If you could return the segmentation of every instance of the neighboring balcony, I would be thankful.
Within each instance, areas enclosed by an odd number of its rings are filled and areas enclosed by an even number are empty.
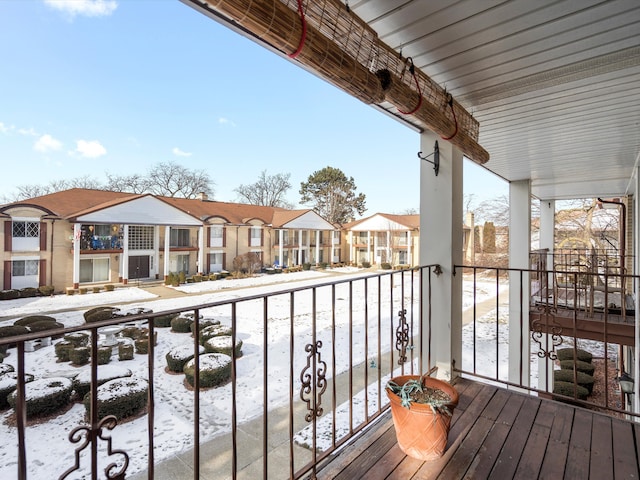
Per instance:
[[[1,441],[0,470],[18,478],[58,478],[67,470],[70,478],[104,478],[107,465],[112,462],[111,478],[143,479],[222,478],[413,478],[435,478],[440,472],[444,478],[517,478],[590,478],[616,478],[621,474],[638,475],[638,449],[630,448],[640,432],[632,421],[625,395],[620,392],[615,371],[620,365],[620,348],[605,335],[597,342],[585,344],[572,329],[553,332],[542,342],[538,328],[530,328],[524,313],[510,320],[510,312],[529,312],[536,302],[529,294],[528,276],[552,275],[549,271],[456,266],[456,278],[463,277],[462,336],[452,341],[462,348],[462,357],[453,364],[461,399],[455,411],[447,451],[441,460],[425,463],[405,457],[397,447],[384,388],[388,379],[403,372],[421,373],[430,367],[432,330],[443,325],[430,314],[436,303],[449,300],[431,297],[432,283],[446,280],[437,265],[397,271],[205,303],[163,311],[131,310],[126,317],[84,323],[81,312],[65,313],[67,323],[75,325],[56,332],[52,347],[44,345],[42,331],[0,341],[10,352],[4,363],[15,365],[18,392],[11,423]],[[23,400],[30,390],[24,374],[46,377],[61,371],[70,376],[81,369],[91,379],[86,407],[71,395],[68,404],[38,421],[27,414],[31,406]],[[596,394],[584,399],[553,394],[553,379],[539,380],[554,369],[559,349],[573,346],[592,349],[600,369]],[[134,370],[138,386],[147,386],[144,405],[121,420],[99,419],[96,386],[114,366]],[[190,335],[219,320],[231,346],[222,373],[212,374],[208,354],[195,355],[193,376],[176,371],[169,359],[202,349],[201,335]],[[85,331],[91,352],[88,364],[80,368],[55,358],[55,344]],[[509,356],[514,325],[521,351],[530,351],[530,363]],[[157,341],[138,351],[137,341],[123,335],[138,329]],[[119,360],[119,345],[133,344],[136,348],[134,361]],[[35,371],[36,357],[45,353],[50,356],[46,372]],[[101,365],[104,347],[112,348],[109,365]],[[178,316],[186,320],[167,326],[167,317]],[[79,424],[74,420],[86,408],[87,420]],[[508,371],[531,372],[514,379]],[[523,299],[509,306],[510,298]]]

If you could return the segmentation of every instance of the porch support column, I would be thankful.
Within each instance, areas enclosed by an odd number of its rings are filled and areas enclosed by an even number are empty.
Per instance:
[[[317,266],[320,262],[320,257],[321,241],[320,230],[316,230],[316,240],[315,259],[315,263]]]
[[[200,226],[198,230],[198,273],[205,273],[206,269],[205,267],[204,256],[205,248],[204,233],[205,231],[204,226]]]
[[[164,277],[166,281],[170,272],[170,234],[171,228],[168,224],[166,227],[165,225],[164,248]]]
[[[74,228],[73,233],[73,287],[74,289],[79,287],[79,272],[80,250],[81,228],[81,223],[75,223],[73,227]]]
[[[628,373],[635,379],[634,386],[634,394],[631,398],[633,412],[640,412],[640,390],[639,386],[640,382],[640,356],[638,353],[640,334],[640,308],[637,307],[640,300],[640,285],[637,279],[634,283],[634,291],[636,304],[635,311],[635,344],[633,348],[634,354],[633,363],[627,362],[632,366],[632,370]],[[636,167],[635,176],[635,184],[633,212],[633,235],[634,239],[633,243],[634,253],[634,275],[640,274],[640,219],[639,215],[640,211],[640,167]]]
[[[415,263],[413,259],[412,245],[412,241],[411,230],[406,231],[407,251],[407,258],[406,260],[408,265],[411,267],[415,266]]]
[[[450,381],[456,375],[452,367],[462,368],[462,268],[454,276],[454,265],[462,265],[462,241],[463,157],[462,152],[429,130],[421,134],[420,148],[424,155],[432,153],[438,140],[440,161],[439,173],[436,177],[432,163],[420,160],[420,265],[425,266],[438,264],[442,268],[442,274],[431,273],[431,316],[429,316],[428,294],[429,272],[424,270],[422,298],[422,324],[421,328],[422,342],[425,349],[420,370],[424,373],[434,366],[438,367],[436,377]]]
[[[280,269],[285,267],[283,259],[283,253],[284,245],[283,247],[284,235],[284,231],[285,230],[282,229],[278,230],[279,240],[279,265]]]
[[[553,271],[554,236],[555,224],[555,200],[540,200],[540,221],[539,244],[540,250],[546,249],[548,252],[546,260],[546,271]],[[553,371],[554,367],[553,362],[547,355],[543,358],[539,358],[538,365],[539,378],[538,383],[538,389],[545,391],[553,391]],[[551,273],[545,275],[541,273],[540,284],[540,292],[545,294],[545,297],[541,297],[541,302],[547,302],[551,300],[548,297],[550,290],[553,286]],[[549,352],[553,343],[551,335],[545,334],[543,338],[545,342],[544,347],[545,351]]]
[[[529,272],[511,271],[509,275],[509,342],[508,377],[510,382],[530,386],[530,348],[529,321],[530,277]],[[510,182],[509,191],[509,204],[510,210],[509,219],[509,268],[514,269],[529,269],[530,264],[531,192],[529,180]]]
[[[129,260],[129,225],[125,224],[123,227],[123,242],[122,265],[122,284],[128,284]]]

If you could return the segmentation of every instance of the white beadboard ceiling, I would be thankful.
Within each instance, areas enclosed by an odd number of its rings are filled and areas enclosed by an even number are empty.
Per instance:
[[[543,199],[556,199],[633,194],[633,171],[640,158],[640,0],[504,0],[349,0],[348,7],[375,31],[383,42],[406,57],[411,57],[416,67],[444,87],[480,122],[479,142],[491,155],[484,167],[510,181],[531,179],[533,195]],[[197,9],[197,0],[181,0]]]

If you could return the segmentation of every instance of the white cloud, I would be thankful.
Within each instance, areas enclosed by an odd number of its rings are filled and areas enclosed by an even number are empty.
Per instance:
[[[218,120],[218,123],[222,125],[228,125],[234,127],[237,125],[232,121],[224,117],[220,117]]]
[[[0,122],[0,133],[7,134],[9,131],[9,127],[8,127],[2,122]]]
[[[21,128],[17,130],[20,135],[29,136],[38,136],[38,133],[32,128],[27,128],[29,129],[23,128]]]
[[[33,148],[37,151],[44,153],[52,151],[60,150],[63,145],[60,141],[54,138],[50,134],[45,134],[40,137],[35,143]]]
[[[78,15],[91,17],[106,16],[110,15],[114,12],[118,5],[115,0],[44,0],[45,4],[52,8],[67,14],[72,18]]]
[[[172,149],[172,153],[177,156],[182,157],[189,157],[193,154],[192,153],[188,152],[185,152],[181,150],[177,147],[175,147]]]
[[[85,158],[97,158],[102,156],[106,154],[107,152],[103,145],[99,142],[94,140],[90,141],[83,140],[79,140],[75,143],[77,143],[76,151],[81,156]]]

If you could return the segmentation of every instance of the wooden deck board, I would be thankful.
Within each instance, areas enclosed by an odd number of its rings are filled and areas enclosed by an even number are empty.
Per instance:
[[[397,480],[513,479],[563,479],[584,478],[639,479],[638,459],[640,454],[640,425],[592,411],[495,387],[466,379],[459,379],[455,385],[461,395],[458,407],[454,412],[447,450],[442,458],[429,462],[424,462],[405,456],[397,445],[390,413],[388,413],[351,445],[344,448],[319,469],[317,479],[336,479],[353,480],[362,478],[373,479]]]

